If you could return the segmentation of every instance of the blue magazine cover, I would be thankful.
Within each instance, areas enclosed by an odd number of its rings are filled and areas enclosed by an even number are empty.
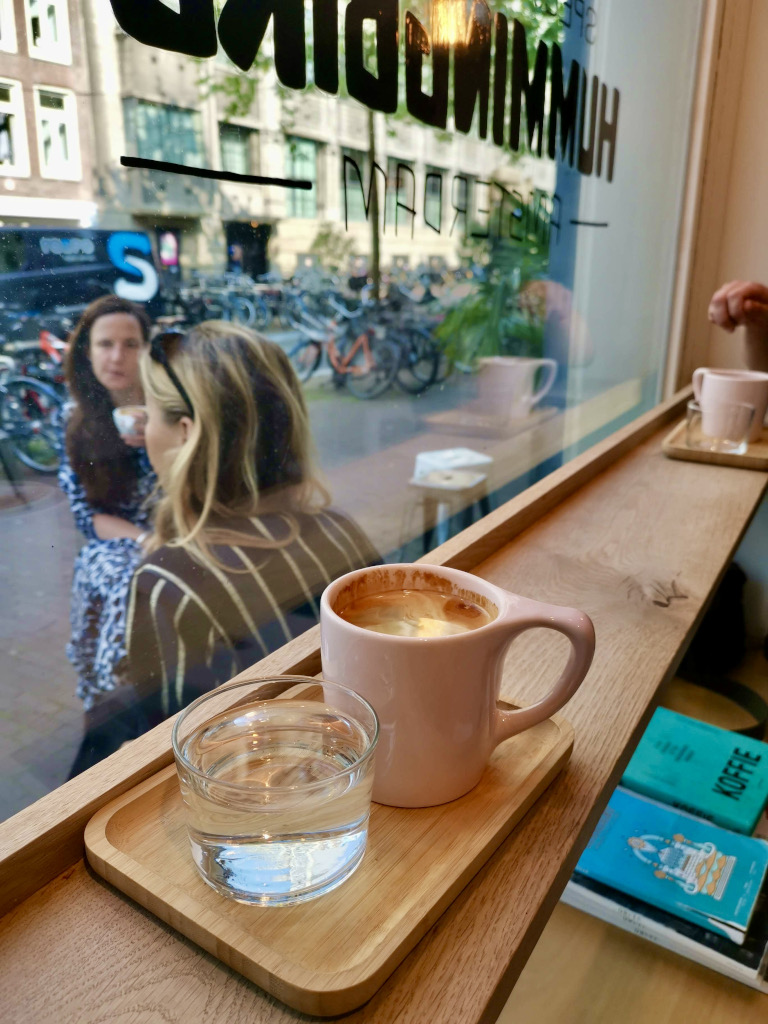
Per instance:
[[[718,930],[737,943],[742,942],[768,868],[768,845],[765,841],[732,832],[617,787],[576,867],[581,873],[702,926]]]

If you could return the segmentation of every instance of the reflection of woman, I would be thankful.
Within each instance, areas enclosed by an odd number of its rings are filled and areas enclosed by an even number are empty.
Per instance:
[[[147,342],[150,324],[144,312],[135,304],[112,295],[93,302],[86,310],[72,335],[66,370],[72,401],[67,409],[63,456],[58,480],[70,502],[77,526],[87,540],[75,563],[71,616],[72,632],[67,654],[78,672],[78,693],[90,713],[103,693],[112,689],[125,662],[124,619],[130,577],[141,556],[140,537],[148,530],[149,513],[144,505],[156,482],[139,434],[128,443],[119,436],[111,415],[116,406],[143,402],[138,365],[140,352]]]
[[[150,724],[178,710],[199,694],[223,682],[318,621],[319,594],[335,576],[379,559],[362,532],[342,514],[324,508],[325,495],[310,468],[308,419],[302,393],[286,355],[277,346],[234,324],[207,322],[186,335],[160,336],[140,361],[148,408],[147,450],[161,482],[164,494],[156,510],[155,531],[147,544],[148,556],[135,575],[128,617],[128,645],[131,681],[146,702]]]

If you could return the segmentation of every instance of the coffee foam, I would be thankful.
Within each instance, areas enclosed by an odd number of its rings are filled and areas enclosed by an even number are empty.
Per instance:
[[[428,590],[403,589],[392,590],[360,596],[338,613],[346,621],[360,628],[389,635],[416,637],[442,637],[461,634],[488,624],[496,616],[475,601],[455,594]]]

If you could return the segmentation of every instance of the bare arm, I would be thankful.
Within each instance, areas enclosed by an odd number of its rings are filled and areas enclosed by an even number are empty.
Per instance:
[[[94,513],[93,518],[93,527],[97,537],[102,540],[106,540],[126,538],[136,540],[145,530],[125,519],[104,513]]]
[[[716,291],[710,302],[708,313],[710,321],[731,333],[739,326],[745,327],[743,339],[743,354],[747,364],[750,369],[768,372],[768,288],[756,282],[734,281],[726,284]]]

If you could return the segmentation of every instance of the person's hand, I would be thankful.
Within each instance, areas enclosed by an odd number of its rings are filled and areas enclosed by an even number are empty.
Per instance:
[[[137,426],[135,431],[129,434],[121,435],[122,439],[128,446],[136,448],[145,448],[145,439],[144,426]]]
[[[764,333],[768,341],[768,288],[760,283],[748,281],[732,281],[721,286],[713,295],[708,308],[708,315],[711,322],[732,333],[737,326],[745,326],[756,333]]]

